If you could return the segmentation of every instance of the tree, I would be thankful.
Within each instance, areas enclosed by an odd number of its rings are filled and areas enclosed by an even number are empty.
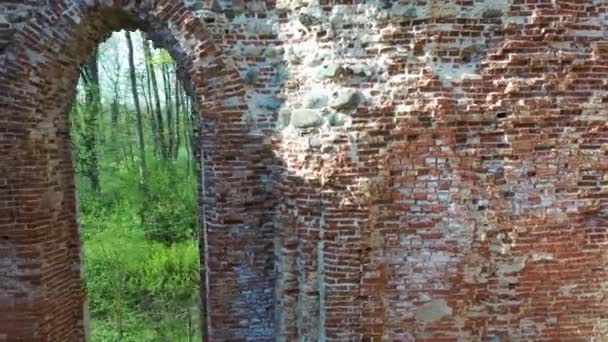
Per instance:
[[[156,135],[158,139],[159,149],[161,156],[164,160],[168,160],[167,150],[165,141],[165,134],[163,118],[161,109],[161,105],[156,76],[154,65],[152,62],[152,56],[148,39],[143,39],[143,46],[146,68],[152,87],[152,91],[154,98],[154,108],[156,115],[156,126],[157,130]]]
[[[143,191],[146,195],[148,187],[148,180],[146,160],[144,136],[143,131],[142,115],[139,100],[136,77],[133,46],[130,33],[131,32],[127,31],[125,33],[127,41],[127,45],[129,53],[129,64],[131,84],[132,93],[135,109],[138,139],[140,164],[140,183]]]
[[[81,77],[84,85],[85,95],[85,112],[84,126],[82,132],[82,157],[81,161],[84,175],[89,179],[92,190],[97,193],[101,191],[99,172],[97,145],[98,120],[101,104],[101,94],[99,84],[98,55],[98,49],[95,49],[87,61],[81,68]]]
[[[177,67],[175,67],[175,108],[175,135],[176,133],[175,141],[175,145],[173,159],[176,160],[178,159],[180,145],[181,141],[180,136],[181,138],[180,125],[180,110],[181,90],[179,78],[177,70]]]
[[[102,61],[101,66],[107,75],[108,85],[112,91],[112,98],[110,107],[111,125],[112,129],[110,131],[110,146],[113,151],[115,159],[118,163],[121,159],[119,149],[120,146],[118,136],[119,129],[120,109],[121,100],[123,71],[119,50],[119,43],[117,40],[117,36],[113,36],[105,45],[109,50],[110,57]]]
[[[174,151],[175,145],[175,129],[174,125],[172,107],[173,107],[171,95],[172,91],[171,86],[171,80],[169,68],[169,64],[161,60],[159,62],[161,66],[161,71],[163,78],[163,82],[165,98],[165,107],[167,123],[168,142],[167,147],[167,158],[173,158]]]

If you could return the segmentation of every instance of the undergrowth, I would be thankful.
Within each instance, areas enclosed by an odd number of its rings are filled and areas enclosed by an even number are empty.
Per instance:
[[[114,168],[105,172],[103,194],[94,194],[85,188],[80,190],[81,220],[84,242],[84,269],[91,321],[91,341],[190,341],[199,340],[199,254],[196,236],[196,190],[196,181],[183,167],[167,172],[165,164],[157,163],[151,169],[152,189],[154,205],[146,205],[146,212],[140,212],[144,204],[135,171],[127,169]],[[150,234],[161,231],[167,234]],[[175,189],[187,189],[181,193]]]

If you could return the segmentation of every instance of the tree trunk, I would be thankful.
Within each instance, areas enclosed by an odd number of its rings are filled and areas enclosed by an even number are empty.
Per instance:
[[[146,75],[142,75],[140,81],[140,86],[143,94],[146,111],[143,115],[150,123],[150,126],[153,138],[153,143],[152,143],[154,155],[157,156],[159,155],[159,147],[157,143],[158,139],[158,131],[154,115],[152,111],[151,94],[149,93],[150,89],[149,84],[149,77],[146,77]],[[147,79],[148,86],[147,88],[144,86],[145,82],[143,82]]]
[[[190,164],[193,159],[190,138],[190,131],[191,131],[189,115],[189,105],[188,98],[184,96],[183,101],[183,108],[184,106],[183,114],[184,140],[184,144],[186,152],[187,162],[187,166],[189,173],[192,169]]]
[[[136,121],[139,147],[140,167],[140,182],[142,190],[147,195],[148,178],[146,161],[145,146],[143,132],[142,116],[140,106],[137,85],[134,61],[134,52],[130,32],[125,31],[129,54],[129,62],[131,85],[136,117]]]
[[[191,148],[193,161],[193,170],[195,174],[198,174],[199,161],[203,160],[200,155],[199,145],[199,141],[198,137],[200,133],[199,130],[199,120],[198,113],[196,107],[196,103],[194,99],[190,99],[189,117],[190,121],[191,127],[189,131]]]
[[[85,108],[86,112],[84,122],[84,128],[82,138],[83,156],[83,170],[84,174],[90,181],[91,187],[94,192],[100,192],[100,188],[99,167],[97,145],[98,121],[101,104],[101,98],[99,84],[98,59],[98,51],[96,48],[93,53],[85,65],[81,69],[81,73],[85,89]]]
[[[120,162],[122,158],[121,158],[119,149],[119,145],[117,137],[119,121],[119,107],[120,107],[119,103],[118,94],[115,93],[111,106],[111,127],[110,131],[111,131],[110,135],[112,152],[114,153],[114,157],[116,162]]]
[[[155,116],[155,112],[153,108],[152,90],[151,81],[150,64],[147,56],[146,59],[145,64],[144,62],[146,72],[145,74],[146,84],[146,89],[144,93],[144,97],[146,102],[147,112],[150,116],[150,119],[153,139],[154,155],[162,157],[161,148],[163,147],[159,146],[160,138],[160,134]],[[146,41],[144,40],[143,44],[145,49]]]
[[[162,64],[161,69],[162,74],[163,78],[163,82],[165,98],[165,105],[167,125],[168,140],[167,149],[167,155],[170,159],[173,157],[174,143],[175,139],[174,130],[174,124],[172,111],[171,88],[170,80],[169,69],[167,64]]]
[[[180,99],[181,96],[180,91],[180,83],[177,71],[176,69],[175,76],[175,141],[174,154],[173,156],[174,160],[177,160],[179,154],[179,150],[181,141],[180,122],[180,109],[181,111],[180,104],[181,106]]]
[[[122,64],[120,59],[119,48],[116,44],[111,44],[112,54],[112,59],[111,63],[104,63],[103,61],[99,64],[106,72],[110,79],[109,79],[112,89],[112,101],[110,107],[110,118],[111,122],[110,133],[110,139],[109,146],[113,155],[115,162],[120,163],[127,155],[121,155],[120,140],[120,128],[119,130],[120,120],[121,88]]]
[[[154,66],[151,62],[152,57],[149,42],[144,38],[143,46],[144,50],[144,55],[149,74],[150,81],[152,86],[152,90],[154,97],[154,101],[156,116],[156,124],[158,131],[157,137],[160,146],[161,158],[166,160],[168,156],[167,151],[165,140],[165,133],[159,94],[158,89],[158,85]]]

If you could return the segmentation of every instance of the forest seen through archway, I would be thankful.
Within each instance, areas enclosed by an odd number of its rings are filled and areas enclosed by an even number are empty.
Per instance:
[[[199,255],[197,213],[197,194],[200,166],[196,161],[198,117],[192,100],[187,94],[177,75],[177,65],[165,50],[155,49],[141,32],[116,32],[98,48],[81,68],[81,74],[70,117],[84,255],[84,274],[90,320],[90,341],[200,341]]]

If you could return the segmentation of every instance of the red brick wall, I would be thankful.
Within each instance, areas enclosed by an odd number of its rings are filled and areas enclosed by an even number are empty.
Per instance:
[[[270,338],[273,333],[273,259],[271,227],[265,223],[265,194],[258,165],[269,154],[261,146],[259,134],[252,133],[241,118],[246,109],[245,92],[234,64],[208,34],[202,21],[180,1],[143,2],[139,5],[93,5],[77,1],[52,1],[47,5],[0,3],[1,14],[12,20],[9,25],[0,24],[2,35],[7,40],[1,52],[0,80],[2,113],[0,121],[0,236],[0,341],[67,341],[83,339],[83,289],[81,276],[80,239],[76,216],[75,195],[67,115],[78,74],[78,67],[107,33],[124,28],[139,28],[149,31],[156,43],[168,49],[178,61],[182,75],[189,81],[190,91],[197,97],[203,123],[203,141],[205,173],[206,238],[207,296],[211,340],[233,340],[248,337],[260,340]]]
[[[501,341],[600,340],[608,335],[608,283],[606,246],[608,225],[608,80],[607,5],[602,1],[521,0],[423,1],[195,1],[188,9],[179,1],[143,1],[133,6],[89,6],[65,0],[44,5],[0,3],[0,243],[0,340],[81,340],[82,289],[72,170],[66,115],[79,64],[107,32],[124,27],[141,27],[175,56],[200,105],[205,184],[207,295],[211,340],[298,340]]]

